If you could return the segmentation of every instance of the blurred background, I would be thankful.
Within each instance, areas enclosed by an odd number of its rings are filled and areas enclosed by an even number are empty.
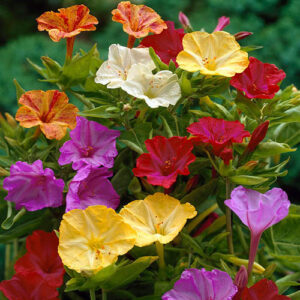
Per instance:
[[[91,0],[87,1],[65,0],[37,0],[15,1],[12,7],[12,0],[0,0],[0,63],[0,112],[8,111],[14,115],[17,108],[17,104],[14,86],[12,81],[15,77],[25,90],[41,89],[45,90],[51,87],[44,83],[38,81],[38,77],[26,60],[27,58],[40,65],[40,56],[44,55],[49,56],[63,64],[65,55],[65,40],[55,43],[50,40],[46,32],[38,32],[35,19],[44,12],[76,4],[86,4],[90,9],[92,14],[98,18],[99,24],[96,32],[85,32],[76,39],[75,48],[89,49],[96,41],[100,52],[101,58],[105,59],[107,55],[107,50],[110,44],[115,43],[126,45],[127,35],[122,31],[120,23],[111,22],[111,10],[116,7],[119,1],[113,0]],[[225,30],[234,33],[241,31],[252,31],[254,35],[241,42],[250,45],[259,45],[264,47],[250,54],[263,61],[275,64],[287,72],[287,77],[283,83],[284,87],[292,83],[300,88],[300,16],[300,0],[176,0],[146,0],[134,2],[146,4],[158,12],[164,20],[172,20],[179,26],[177,18],[179,11],[183,11],[190,19],[195,30],[204,29],[209,32],[213,31],[217,23],[218,18],[224,15],[230,17],[231,23]],[[289,175],[279,181],[280,185],[288,192],[291,199],[295,201],[300,191],[300,151],[293,152],[289,167]]]

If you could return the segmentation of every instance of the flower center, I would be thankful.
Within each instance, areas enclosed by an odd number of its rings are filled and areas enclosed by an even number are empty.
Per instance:
[[[169,160],[166,160],[161,168],[161,170],[162,174],[166,176],[167,175],[168,175],[174,171],[175,162],[175,158],[173,158]]]
[[[84,157],[90,157],[94,152],[94,148],[91,146],[88,146],[81,148],[80,151]]]
[[[207,68],[209,70],[213,71],[216,70],[217,65],[216,64],[216,56],[212,58],[211,59],[206,57],[202,59],[202,61],[206,69]]]

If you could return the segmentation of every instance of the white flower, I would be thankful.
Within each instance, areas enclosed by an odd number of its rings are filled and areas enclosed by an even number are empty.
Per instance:
[[[129,71],[126,82],[123,84],[122,89],[131,95],[137,98],[144,99],[148,106],[152,108],[156,108],[160,106],[167,107],[171,104],[174,106],[181,96],[181,91],[177,75],[168,70],[161,71],[155,74],[152,73],[152,69],[143,64],[139,63],[132,66]]]
[[[108,60],[103,63],[98,70],[96,74],[95,82],[105,85],[108,84],[107,87],[110,88],[119,88],[123,85],[127,78],[130,68],[135,64],[140,63],[145,65],[151,70],[155,69],[155,65],[152,60],[149,53],[149,48],[132,48],[132,49],[118,45],[119,44],[112,44],[109,48]]]

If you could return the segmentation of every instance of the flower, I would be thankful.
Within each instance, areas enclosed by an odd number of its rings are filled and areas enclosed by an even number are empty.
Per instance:
[[[63,283],[63,278],[65,271],[62,263],[60,258],[58,254],[58,238],[54,232],[46,232],[39,230],[37,230],[33,232],[33,234],[28,236],[26,240],[26,246],[27,252],[24,256],[17,260],[15,264],[15,271],[19,274],[31,276],[29,274],[36,273],[46,282],[51,286],[55,288],[60,287]]]
[[[228,164],[230,159],[232,159],[232,143],[242,143],[244,138],[250,136],[250,133],[244,129],[244,125],[237,121],[226,121],[226,120],[209,117],[203,117],[197,122],[191,124],[186,130],[194,136],[196,137],[192,139],[196,142],[199,142],[211,145],[213,149],[214,154],[220,157],[224,160],[225,164]]]
[[[214,28],[214,32],[219,31],[221,31],[230,24],[230,18],[225,16],[223,16],[218,19],[218,23],[215,29]]]
[[[124,206],[120,212],[120,215],[125,219],[123,220],[135,229],[137,233],[136,246],[143,247],[151,244],[155,242],[158,242],[162,244],[167,244],[175,238],[185,225],[187,220],[193,218],[197,213],[194,207],[189,203],[181,204],[180,201],[168,195],[161,193],[156,193],[153,195],[148,196],[143,200],[135,200]]]
[[[41,131],[43,132],[48,139],[55,139],[59,140],[64,137],[68,128],[73,129],[76,125],[76,117],[78,110],[76,106],[68,103],[69,100],[67,96],[64,92],[60,92],[56,90],[49,90],[45,92],[40,90],[34,90],[24,93],[20,98],[18,103],[22,105],[18,110],[16,114],[16,120],[19,121],[22,127],[29,128],[36,126],[40,126]]]
[[[239,32],[238,31],[235,35],[234,33],[234,36],[236,40],[240,40],[246,38],[246,37],[251,35],[254,33],[252,32],[243,31]]]
[[[249,288],[246,287],[243,291],[242,294],[241,298],[243,300],[258,300],[262,299],[267,300],[289,300],[290,298],[286,296],[278,294],[278,289],[275,283],[272,281],[265,278],[260,280],[256,284]],[[240,300],[240,299],[236,299],[236,300]]]
[[[114,158],[118,153],[116,147],[116,139],[120,134],[120,132],[116,130],[112,130],[94,121],[89,121],[83,117],[77,117],[77,125],[75,129],[70,132],[71,140],[67,141],[60,149],[61,154],[58,161],[59,165],[65,165],[73,162],[72,166],[75,171],[87,165],[90,165],[96,167],[103,166],[107,168],[111,168],[114,162]]]
[[[182,41],[184,34],[184,29],[175,29],[174,22],[166,21],[167,29],[163,30],[160,34],[155,35],[151,35],[144,38],[140,44],[140,46],[145,47],[152,47],[156,53],[164,63],[168,65],[171,60],[178,66],[176,62],[176,58],[179,52],[183,50]]]
[[[179,22],[181,23],[184,29],[192,28],[191,27],[191,26],[190,22],[188,18],[184,13],[180,11],[178,17]]]
[[[144,65],[139,63],[132,66],[129,70],[127,80],[121,88],[130,95],[131,95],[137,98],[144,99],[148,106],[152,108],[156,108],[162,106],[167,108],[170,104],[175,105],[181,96],[181,91],[177,75],[167,70],[160,71],[153,75],[151,69]]]
[[[69,189],[66,198],[66,212],[73,209],[84,209],[89,206],[96,205],[104,205],[111,208],[116,209],[120,202],[120,196],[116,192],[113,187],[111,183],[107,178],[113,176],[113,172],[104,167],[98,168],[94,168],[90,166],[85,167],[80,169],[79,170],[69,185]]]
[[[244,188],[243,186],[239,186],[233,190],[231,194],[231,198],[224,202],[240,219],[249,229],[251,233],[251,239],[249,259],[248,270],[248,275],[250,275],[258,247],[260,238],[263,232],[268,228],[277,223],[287,216],[288,214],[290,203],[286,194],[281,188],[274,188],[268,191],[264,195],[254,190]]]
[[[136,166],[133,170],[134,175],[139,177],[147,176],[147,180],[150,184],[163,186],[165,188],[170,188],[172,184],[176,181],[178,175],[189,175],[188,165],[193,162],[196,158],[192,153],[193,145],[186,137],[174,137],[168,138],[161,136],[157,136],[152,139],[145,140],[145,144],[149,153],[145,153],[139,156],[137,160]]]
[[[10,300],[20,300],[24,299],[29,300],[41,300],[39,299],[48,300],[59,300],[58,293],[57,289],[50,286],[36,273],[30,274],[16,274],[9,280],[5,280],[0,283],[0,289],[6,297]]]
[[[247,52],[241,50],[239,45],[233,36],[226,32],[222,31],[216,31],[211,34],[198,31],[199,32],[186,33],[183,39],[183,46],[184,50],[179,53],[177,57],[177,62],[180,68],[187,71],[192,72],[200,71],[201,74],[208,75],[218,75],[227,77],[231,77],[238,73],[243,72],[247,67],[249,62]]]
[[[187,269],[181,274],[181,278],[177,281],[176,281],[173,289],[167,292],[162,296],[162,300],[227,300],[231,300],[237,291],[237,289],[229,275],[225,272],[218,270],[206,271],[204,268],[200,270],[198,269]]]
[[[80,209],[75,209],[70,211],[63,215],[59,230],[60,231],[58,252],[64,264],[69,268],[79,272],[93,273],[98,271],[117,261],[119,255],[127,253],[134,245],[136,237],[136,232],[128,224],[124,222],[123,218],[112,209],[101,205],[90,206],[84,210]]]
[[[98,24],[97,18],[89,14],[89,9],[84,5],[75,5],[70,7],[58,9],[58,13],[51,11],[46,12],[36,19],[38,23],[38,31],[48,31],[50,37],[54,42],[58,42],[62,38],[70,38],[80,34],[81,31],[93,31],[97,29],[94,25]]]
[[[158,14],[152,9],[144,5],[136,5],[132,4],[128,1],[123,1],[118,4],[117,8],[112,11],[113,18],[111,19],[114,21],[123,24],[123,30],[131,36],[133,36],[136,38],[141,38],[147,36],[151,32],[155,34],[158,34],[162,32],[162,30],[168,27]]]
[[[245,93],[246,97],[250,98],[272,99],[279,88],[278,84],[286,77],[285,71],[279,69],[273,64],[264,63],[253,57],[249,57],[250,62],[248,67],[242,74],[237,74],[230,80],[230,84],[238,90]]]
[[[62,205],[63,198],[64,180],[55,178],[53,170],[47,168],[43,169],[43,165],[41,160],[38,160],[31,164],[25,162],[19,161],[10,167],[10,176],[6,177],[3,182],[3,188],[8,191],[8,195],[5,198],[6,201],[14,202],[17,210],[24,208],[29,211],[33,211],[42,209],[46,207],[57,207]]]
[[[95,81],[96,82],[104,85],[108,84],[107,87],[110,88],[118,88],[122,87],[127,79],[128,72],[133,64],[141,63],[148,67],[151,70],[155,69],[155,65],[153,61],[150,56],[148,48],[134,48],[132,49],[115,44],[112,44],[109,48],[108,60],[103,63],[98,70],[96,74]]]
[[[251,138],[246,148],[248,152],[253,152],[259,144],[265,137],[267,133],[269,124],[269,121],[265,121],[258,126],[256,128],[253,132],[251,136]]]

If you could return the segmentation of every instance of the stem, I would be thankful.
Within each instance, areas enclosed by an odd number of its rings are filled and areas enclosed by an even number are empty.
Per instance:
[[[10,265],[11,250],[11,246],[10,244],[6,244],[5,249],[5,269],[4,278],[7,279],[8,279],[10,274],[9,275]]]
[[[134,45],[136,38],[134,36],[130,35],[128,37],[127,47],[129,48],[133,48],[134,46]]]
[[[73,50],[74,45],[75,37],[70,37],[72,38],[67,38],[67,45],[66,58],[66,62],[68,63],[70,62],[72,58]]]
[[[235,224],[239,238],[242,246],[246,254],[248,254],[248,246],[245,239],[244,234],[240,225],[239,224]]]
[[[73,95],[84,105],[89,109],[93,109],[95,108],[94,104],[83,96],[77,93],[71,89],[68,89],[69,92]]]
[[[254,234],[251,231],[250,253],[249,251],[248,273],[248,278],[250,278],[252,272],[253,266],[255,259],[259,244],[260,239],[261,237],[261,233],[257,234]]]
[[[164,253],[164,247],[162,243],[161,245],[161,243],[157,241],[155,244],[156,246],[156,250],[159,257],[159,262],[158,260],[159,265],[159,269],[162,270],[164,270],[165,266]]]
[[[226,230],[229,234],[228,233],[227,239],[228,249],[230,254],[234,254],[233,240],[232,227],[231,212],[230,208],[226,206]],[[231,191],[230,182],[228,178],[225,179],[226,185],[226,199],[229,199],[230,197]]]
[[[94,289],[90,289],[89,291],[90,295],[90,300],[96,300],[95,290]]]

